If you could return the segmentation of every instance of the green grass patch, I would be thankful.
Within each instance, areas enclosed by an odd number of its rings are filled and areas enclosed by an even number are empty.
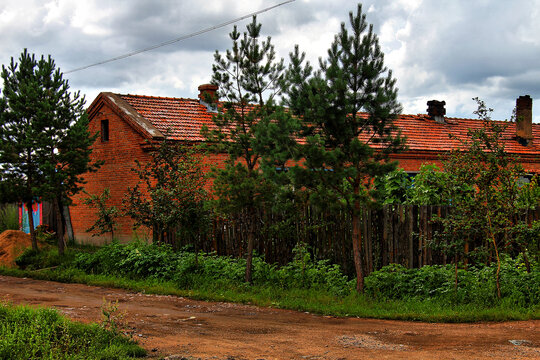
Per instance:
[[[117,333],[104,329],[97,324],[83,324],[71,321],[62,316],[55,309],[36,309],[23,306],[15,306],[0,304],[0,359],[116,359],[126,359],[145,356],[147,352],[130,339]]]

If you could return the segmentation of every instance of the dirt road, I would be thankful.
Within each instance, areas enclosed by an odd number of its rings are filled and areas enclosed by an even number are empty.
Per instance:
[[[100,321],[103,300],[118,301],[120,310],[126,313],[125,319],[139,343],[149,351],[149,357],[156,358],[178,355],[175,359],[259,359],[488,359],[540,359],[540,321],[528,321],[497,323],[459,324],[438,324],[347,318],[333,318],[291,311],[234,304],[196,301],[179,297],[148,295],[120,290],[0,276],[0,298],[15,304],[27,304],[54,307],[73,319],[80,321]],[[520,345],[513,345],[510,340],[526,340]]]

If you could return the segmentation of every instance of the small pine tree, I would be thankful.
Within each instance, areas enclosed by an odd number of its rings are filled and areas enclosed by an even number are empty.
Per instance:
[[[283,109],[275,104],[274,100],[280,89],[279,85],[283,74],[283,60],[276,58],[275,51],[270,38],[261,41],[260,31],[261,26],[254,17],[252,22],[247,25],[247,31],[241,34],[234,28],[230,35],[233,47],[223,55],[216,51],[212,82],[219,87],[218,94],[221,100],[219,111],[213,118],[214,125],[211,129],[204,127],[202,133],[206,138],[211,151],[228,154],[228,159],[223,169],[217,169],[213,172],[214,182],[213,186],[218,210],[228,215],[242,215],[248,227],[245,280],[251,283],[252,279],[251,272],[253,251],[256,233],[257,214],[273,193],[272,186],[264,177],[260,168],[263,143],[267,143],[268,131],[277,120],[285,116]]]
[[[291,61],[284,87],[286,103],[294,114],[302,119],[304,126],[301,134],[304,139],[296,158],[303,163],[290,171],[298,184],[313,189],[312,200],[321,203],[326,208],[334,205],[348,212],[352,219],[352,240],[357,280],[357,291],[363,291],[364,268],[362,258],[362,238],[360,222],[360,210],[362,205],[370,201],[374,177],[383,175],[395,168],[395,163],[388,161],[388,155],[404,149],[404,142],[393,122],[401,110],[392,73],[384,65],[384,57],[372,25],[368,24],[359,4],[357,14],[349,13],[350,29],[343,23],[329,50],[327,60],[320,60],[320,70],[314,73],[309,63],[304,64],[305,55],[296,50],[291,55]]]

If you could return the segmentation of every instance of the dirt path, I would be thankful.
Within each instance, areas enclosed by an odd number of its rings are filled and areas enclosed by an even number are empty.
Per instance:
[[[497,323],[459,324],[438,324],[377,320],[327,317],[291,311],[225,303],[204,302],[169,296],[148,295],[120,290],[0,276],[0,298],[16,304],[20,303],[55,307],[73,319],[81,321],[99,321],[104,297],[108,301],[118,301],[120,310],[126,312],[126,318],[140,344],[147,349],[151,358],[181,355],[173,358],[238,360],[243,359],[399,359],[540,359],[540,321],[528,321]],[[509,340],[527,340],[522,345],[513,345]]]

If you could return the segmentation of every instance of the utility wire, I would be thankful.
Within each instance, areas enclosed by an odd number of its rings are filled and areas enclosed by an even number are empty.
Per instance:
[[[72,73],[90,68],[96,66],[123,59],[142,53],[175,43],[193,37],[218,29],[253,16],[263,13],[286,4],[293,2],[297,0],[288,0],[272,6],[226,22],[186,35],[164,42],[141,49],[122,55],[88,65],[64,72],[64,74]]]

